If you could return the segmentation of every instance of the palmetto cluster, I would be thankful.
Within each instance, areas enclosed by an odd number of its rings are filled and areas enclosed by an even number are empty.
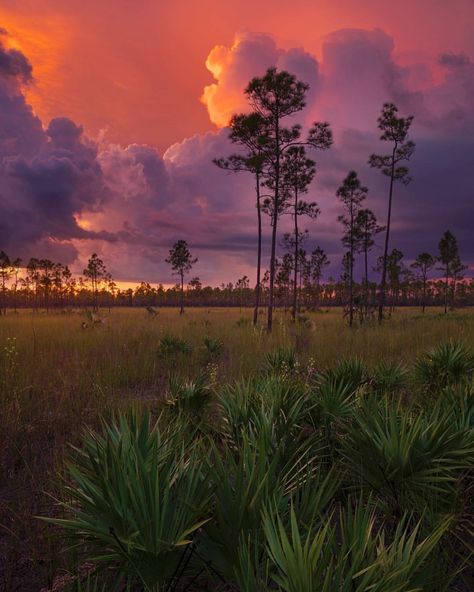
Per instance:
[[[82,446],[72,454],[63,502],[64,518],[52,520],[69,531],[81,557],[95,563],[95,574],[80,586],[153,591],[182,590],[218,590],[308,592],[403,592],[409,590],[442,591],[462,584],[471,555],[472,511],[470,496],[473,466],[474,366],[472,353],[458,343],[447,343],[420,357],[413,368],[387,363],[369,369],[359,360],[343,360],[337,367],[310,374],[301,371],[294,352],[281,350],[268,357],[260,375],[228,385],[207,388],[203,377],[191,382],[170,381],[171,402],[155,417],[136,411],[125,413],[103,424],[101,432],[86,432]],[[207,413],[213,421],[200,421]]]

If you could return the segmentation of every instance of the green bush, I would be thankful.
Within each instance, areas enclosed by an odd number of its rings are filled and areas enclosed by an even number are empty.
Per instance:
[[[448,342],[439,345],[429,351],[418,359],[415,365],[415,376],[423,388],[427,391],[432,392],[457,383],[471,380],[474,375],[474,356],[471,351],[460,342]]]
[[[183,339],[170,335],[165,335],[160,341],[159,350],[159,354],[164,357],[176,354],[181,354],[188,355],[192,353],[192,345]]]
[[[104,423],[102,435],[91,432],[86,433],[82,448],[78,450],[69,466],[70,482],[65,489],[64,509],[68,517],[50,521],[69,530],[77,543],[84,545],[90,559],[99,564],[116,567],[123,578],[141,582],[146,590],[155,590],[172,581],[182,563],[184,555],[192,544],[196,532],[210,517],[210,490],[206,475],[206,450],[194,443],[185,425],[175,423],[171,426],[163,428],[158,423],[152,424],[148,413],[141,417],[134,413],[120,416],[110,423]]]
[[[127,413],[103,424],[100,433],[88,431],[72,456],[62,504],[64,518],[50,520],[69,531],[82,557],[98,565],[85,580],[77,578],[73,590],[108,590],[112,574],[118,587],[154,591],[226,589],[247,592],[400,592],[420,590],[438,592],[451,589],[454,577],[463,578],[472,556],[472,477],[474,466],[474,388],[470,352],[458,343],[440,346],[419,359],[412,377],[401,363],[382,362],[369,373],[360,359],[343,360],[335,367],[321,371],[306,385],[292,349],[277,349],[266,358],[265,373],[224,386],[213,382],[212,395],[204,374],[191,381],[174,375],[170,378],[167,409],[153,423],[149,414]]]

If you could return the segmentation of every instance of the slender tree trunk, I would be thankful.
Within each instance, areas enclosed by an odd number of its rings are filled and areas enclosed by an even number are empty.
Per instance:
[[[17,310],[17,293],[18,277],[18,273],[16,273],[15,276],[15,280],[14,299],[14,311],[16,314]]]
[[[302,301],[304,304],[303,285],[303,276],[302,271],[300,268],[299,275],[299,293],[300,297],[298,301],[297,300],[297,304],[299,304],[298,310],[300,310],[301,305]]]
[[[0,315],[6,316],[6,295],[5,278],[6,277],[2,276],[2,301],[0,307]]]
[[[423,277],[423,281],[422,300],[423,298],[422,305],[422,311],[423,315],[425,313],[426,301],[426,276]]]
[[[275,172],[274,208],[272,226],[272,242],[271,247],[270,270],[269,292],[268,303],[268,308],[267,329],[268,333],[272,333],[273,323],[273,313],[274,291],[275,269],[276,242],[277,232],[277,226],[279,211],[279,194],[280,158],[279,117],[277,112],[275,116],[275,139],[276,149]]]
[[[364,250],[364,262],[365,268],[364,281],[365,291],[364,289],[365,313],[365,314],[367,318],[369,305],[368,299],[369,301],[368,279],[368,247],[367,240],[365,241]]]
[[[268,291],[268,306],[267,327],[267,331],[271,334],[273,327],[273,296],[275,277],[275,264],[276,242],[276,237],[277,225],[276,214],[274,214],[274,218],[272,221],[272,246],[270,256],[270,283]],[[277,199],[275,199],[275,204],[277,203]]]
[[[272,223],[272,242],[271,246],[270,269],[270,280],[268,300],[267,332],[272,333],[273,321],[273,313],[274,291],[275,262],[276,244],[276,237],[277,225],[276,214]],[[275,204],[277,203],[277,199],[275,199]]]
[[[387,221],[387,225],[385,239],[382,275],[380,290],[380,295],[378,315],[378,321],[380,325],[383,320],[383,313],[385,301],[387,266],[387,262],[389,242],[391,215],[394,179],[395,157],[395,153],[397,145],[395,144],[392,154],[391,170],[389,194],[389,199]]]
[[[294,190],[295,192],[294,215],[294,229],[295,235],[294,264],[293,298],[292,311],[292,319],[294,323],[296,321],[297,305],[297,287],[298,265],[298,249],[299,245],[298,228],[297,202],[298,196],[297,187],[295,186]]]
[[[448,302],[448,298],[449,278],[449,266],[450,265],[446,264],[446,271],[445,288],[445,292],[444,313],[447,314]]]
[[[354,216],[353,211],[353,204],[351,199],[350,216],[350,275],[349,298],[349,305],[350,309],[349,314],[349,326],[352,327],[353,325],[353,278],[354,256],[354,224],[353,220]]]
[[[94,311],[97,311],[98,309],[98,297],[97,293],[98,289],[97,284],[97,280],[94,276],[93,285],[93,307]]]
[[[254,326],[256,326],[258,321],[258,315],[260,303],[261,285],[261,261],[262,239],[262,224],[261,215],[260,192],[260,180],[259,171],[256,174],[256,185],[257,207],[258,229],[257,263],[257,273],[255,293],[255,303],[253,321]]]
[[[180,277],[181,275],[181,286],[180,305],[180,315],[184,313],[184,275],[181,271]]]

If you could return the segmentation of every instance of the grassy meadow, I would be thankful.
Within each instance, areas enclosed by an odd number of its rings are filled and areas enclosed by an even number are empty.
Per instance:
[[[183,316],[176,309],[161,309],[156,316],[143,309],[124,309],[101,310],[101,322],[93,325],[84,313],[34,314],[23,309],[0,320],[0,590],[246,590],[326,591],[467,590],[471,581],[465,567],[470,558],[467,532],[474,532],[467,492],[472,484],[472,367],[469,354],[474,348],[474,310],[466,309],[443,314],[441,309],[429,309],[423,316],[418,309],[399,308],[385,324],[347,328],[339,308],[307,313],[295,325],[283,311],[277,311],[273,335],[252,326],[250,309],[188,309]],[[168,538],[163,561],[158,543],[119,533],[126,520],[123,516],[114,530],[91,496],[80,497],[101,473],[108,476],[112,457],[131,464],[127,474],[150,478],[150,470],[133,464],[144,441],[155,442],[157,437],[163,447],[175,445],[171,469],[151,443],[143,456],[162,471],[179,490],[175,502],[191,496],[197,503],[172,542]],[[417,443],[404,450],[401,442],[390,462],[406,463],[402,472],[375,485],[379,476],[367,475],[370,467],[356,471],[358,454],[368,462],[373,451],[361,435],[378,412],[383,425],[406,421],[407,430],[419,430]],[[426,352],[443,343],[463,343],[459,374],[424,358]],[[75,545],[64,539],[65,529],[38,517],[66,517],[78,521],[77,508],[83,508],[82,525],[69,524]],[[422,570],[435,565],[458,572],[449,581],[423,582]],[[249,493],[244,486],[237,497],[238,478],[258,485],[236,522],[231,524],[234,507]],[[119,506],[128,499],[130,519],[136,509],[118,481],[99,486],[123,493]],[[355,542],[357,529],[373,537],[356,560]],[[432,457],[431,430],[442,426],[437,441],[447,443]],[[426,465],[419,476],[408,455],[417,453]],[[71,475],[64,460],[78,456],[76,473]],[[218,485],[228,473],[233,492]],[[317,571],[328,548],[334,549],[324,560],[329,568]],[[452,565],[440,547],[459,557]],[[97,547],[110,556],[108,560],[97,560]],[[454,442],[458,448],[449,458],[442,457]],[[179,439],[186,449],[186,460],[177,452]],[[395,575],[391,567],[398,561],[404,576]],[[71,445],[90,452],[84,456],[72,451]],[[284,473],[287,477],[278,490],[268,484],[280,482]],[[351,560],[356,568],[349,574],[344,571]],[[387,451],[381,444],[377,466]],[[105,528],[93,532],[103,517]],[[197,482],[189,482],[190,465]],[[250,462],[256,473],[243,470]],[[349,368],[340,368],[343,360],[349,361]],[[109,421],[109,433],[100,422]],[[192,549],[186,557],[180,549]],[[146,506],[146,495],[138,506]]]

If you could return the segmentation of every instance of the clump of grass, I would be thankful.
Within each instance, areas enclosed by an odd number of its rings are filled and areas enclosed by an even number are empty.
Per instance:
[[[359,483],[378,496],[381,506],[386,509],[387,514],[399,517],[405,512],[416,512],[421,517],[424,511],[439,512],[455,505],[457,478],[465,471],[473,468],[472,455],[474,451],[474,443],[468,430],[452,421],[451,415],[436,408],[432,411],[414,413],[411,409],[403,409],[387,400],[375,404],[372,399],[355,411],[346,437],[341,440],[347,462],[347,469]]]
[[[130,415],[121,415],[111,422],[103,425],[103,435],[88,431],[69,468],[72,483],[65,486],[66,500],[62,505],[68,516],[62,519],[48,519],[86,542],[89,553],[97,564],[116,567],[118,576],[125,582],[131,577],[147,590],[167,589],[174,590],[186,571],[195,534],[208,518],[210,491],[205,476],[205,451],[194,443],[186,425],[174,422],[172,426],[164,427],[157,423],[152,423],[148,414],[139,417],[135,412]]]
[[[123,414],[102,426],[102,433],[87,432],[70,465],[63,505],[66,517],[51,521],[70,531],[89,559],[106,568],[105,574],[116,574],[116,583],[151,590],[177,590],[207,574],[199,590],[213,590],[223,585],[238,590],[332,591],[338,589],[394,591],[446,588],[466,558],[466,552],[449,565],[443,551],[455,521],[454,510],[459,507],[460,477],[472,468],[473,438],[464,420],[453,421],[457,406],[453,398],[419,414],[397,407],[388,397],[360,402],[350,376],[346,380],[325,374],[318,389],[322,415],[334,426],[332,438],[340,454],[327,454],[318,432],[305,434],[302,428],[313,407],[306,405],[309,393],[293,382],[274,376],[238,383],[219,395],[225,428],[220,439],[204,442],[182,414],[164,417],[152,424],[149,415]],[[172,382],[176,400],[194,401],[201,407],[200,385]],[[456,541],[467,534],[456,528]],[[469,553],[468,538],[462,543]]]
[[[292,348],[282,347],[266,354],[264,364],[264,372],[269,375],[287,376],[294,375],[298,372],[300,365],[295,350]]]
[[[353,507],[349,504],[331,521],[319,521],[315,518],[309,526],[301,523],[296,508],[291,505],[289,519],[282,518],[281,513],[271,508],[264,511],[264,530],[270,561],[270,577],[278,590],[289,592],[299,591],[306,592],[333,592],[337,590],[353,590],[357,592],[372,590],[399,592],[418,589],[417,582],[433,584],[436,580],[426,560],[433,552],[449,525],[449,521],[445,520],[426,538],[419,537],[420,523],[413,530],[409,528],[407,516],[400,522],[389,542],[386,538],[385,532],[377,528],[377,517],[374,511],[360,501]]]
[[[426,391],[441,388],[461,382],[471,380],[474,375],[474,356],[471,350],[466,347],[462,342],[446,342],[438,345],[421,356],[417,361],[415,365],[415,376],[418,381]]]
[[[408,386],[410,373],[407,367],[400,362],[381,361],[373,370],[372,375],[371,387],[376,394],[381,396],[387,394],[398,394]]]
[[[217,357],[222,353],[223,349],[223,344],[220,340],[206,336],[203,340],[203,344],[206,351],[209,356],[213,357]]]
[[[160,341],[159,348],[159,352],[161,356],[165,357],[177,354],[190,355],[193,349],[191,344],[185,340],[181,338],[171,335],[165,335]]]
[[[200,418],[205,412],[211,398],[211,391],[207,383],[206,377],[203,373],[194,380],[185,380],[174,374],[169,378],[169,394],[168,403],[173,409],[179,413],[183,413],[194,418]]]
[[[363,386],[367,384],[369,378],[367,369],[363,361],[359,358],[350,358],[342,360],[333,368],[328,369],[325,374],[326,378],[340,384],[342,384],[346,386],[349,392],[353,393]]]

